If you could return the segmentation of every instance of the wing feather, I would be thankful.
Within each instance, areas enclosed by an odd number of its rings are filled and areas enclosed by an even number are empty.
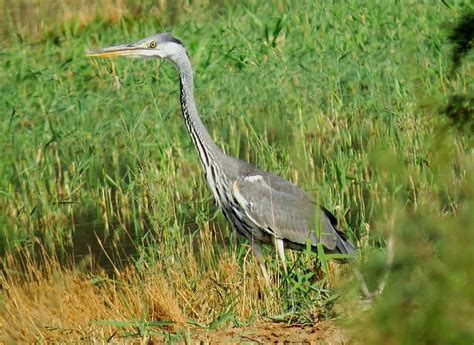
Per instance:
[[[315,247],[320,241],[328,250],[334,250],[337,243],[338,236],[335,228],[332,224],[336,219],[330,219],[316,204],[310,197],[295,185],[288,182],[279,177],[268,174],[254,172],[240,177],[233,184],[232,189],[234,197],[250,219],[262,229],[281,239],[304,245],[309,241]]]

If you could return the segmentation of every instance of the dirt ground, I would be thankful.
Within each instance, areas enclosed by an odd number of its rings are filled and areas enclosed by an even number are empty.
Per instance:
[[[197,333],[193,337],[193,341],[206,344],[238,344],[242,343],[251,344],[288,344],[292,343],[315,344],[350,344],[350,338],[338,327],[332,322],[322,322],[312,325],[289,325],[284,323],[268,322],[262,322],[247,327],[230,329],[219,331]]]

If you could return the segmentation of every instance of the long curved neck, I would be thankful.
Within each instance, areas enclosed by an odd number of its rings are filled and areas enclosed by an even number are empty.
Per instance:
[[[187,54],[183,54],[174,61],[178,70],[180,78],[180,100],[182,113],[187,129],[196,149],[202,164],[204,168],[209,167],[211,161],[214,161],[217,156],[222,155],[222,151],[217,146],[212,139],[200,118],[195,104],[193,91],[194,87],[193,80],[193,73],[191,63]]]

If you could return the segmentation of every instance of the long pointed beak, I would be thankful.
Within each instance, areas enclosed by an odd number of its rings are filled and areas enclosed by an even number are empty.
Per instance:
[[[143,49],[143,48],[128,44],[126,45],[119,45],[100,49],[89,51],[87,51],[85,55],[91,57],[100,57],[107,58],[123,56],[136,56],[139,50]]]

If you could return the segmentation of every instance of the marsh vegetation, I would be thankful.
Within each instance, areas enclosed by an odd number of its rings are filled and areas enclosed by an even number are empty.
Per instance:
[[[448,36],[456,20],[471,9],[463,2],[401,3],[371,2],[362,7],[359,2],[281,1],[118,1],[1,1],[0,6],[2,48],[0,52],[0,146],[0,335],[3,342],[136,340],[154,338],[169,341],[188,341],[201,328],[215,330],[252,325],[261,319],[308,325],[323,320],[340,320],[348,326],[351,339],[374,343],[472,343],[474,336],[473,254],[474,250],[474,170],[472,124],[473,69],[472,54],[464,56],[459,66],[453,71]],[[274,288],[268,292],[246,242],[234,235],[211,198],[180,114],[178,77],[172,65],[155,61],[93,60],[83,57],[87,49],[134,41],[160,31],[170,31],[186,43],[195,69],[197,103],[200,113],[217,143],[228,153],[296,183],[336,214],[342,228],[360,249],[360,267],[373,287],[385,270],[385,245],[388,234],[395,236],[395,260],[386,290],[369,311],[363,311],[359,284],[350,271],[308,252],[289,252],[290,274],[284,275],[271,247],[266,254]],[[449,106],[454,97],[460,97],[462,113]],[[456,114],[466,121],[459,125]]]

